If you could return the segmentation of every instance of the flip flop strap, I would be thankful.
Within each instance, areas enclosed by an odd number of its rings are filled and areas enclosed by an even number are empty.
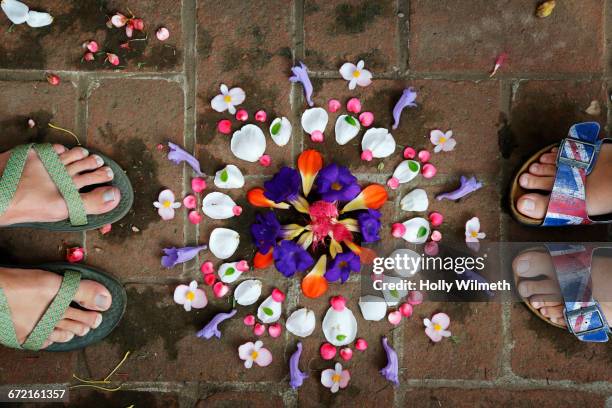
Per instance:
[[[55,185],[58,189],[64,200],[68,209],[70,221],[73,226],[85,225],[88,223],[86,211],[79,192],[72,179],[50,143],[44,144],[29,144],[18,146],[11,151],[11,155],[8,161],[0,182],[0,214],[6,211],[17,189],[18,184],[21,178],[26,161],[29,149],[33,148],[36,152]]]
[[[40,349],[64,315],[67,309],[73,300],[80,284],[81,276],[79,272],[67,269],[64,273],[61,285],[55,297],[24,343],[20,344],[17,338],[9,306],[4,292],[0,289],[0,342],[6,346],[19,349],[23,349],[36,351]]]
[[[586,178],[590,173],[596,162],[602,141],[598,138],[600,127],[597,122],[576,123],[570,128],[568,137],[561,142],[558,153],[556,166],[557,170],[546,215],[542,226],[559,226],[585,224],[593,223],[588,216],[586,205]]]
[[[589,342],[607,342],[610,329],[603,313],[598,303],[592,296],[591,266],[593,249],[583,245],[573,244],[552,244],[546,244],[550,253],[560,287],[565,307],[564,314],[569,331],[582,341]]]

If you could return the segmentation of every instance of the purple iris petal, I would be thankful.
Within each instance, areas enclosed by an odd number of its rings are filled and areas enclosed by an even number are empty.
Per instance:
[[[302,343],[298,341],[297,345],[297,349],[291,356],[289,361],[290,375],[290,385],[294,390],[300,387],[305,379],[308,378],[308,375],[299,369],[299,360],[301,355],[302,349]]]
[[[274,175],[272,179],[264,183],[264,196],[269,199],[277,203],[287,201],[291,201],[297,197],[301,183],[301,179],[299,174],[295,169],[284,166]]]
[[[281,234],[281,226],[274,212],[272,211],[268,211],[264,213],[256,215],[256,222],[251,225],[251,233],[253,241],[259,252],[263,254],[267,254],[272,246],[276,245],[277,240]]]
[[[321,195],[322,199],[329,202],[340,201],[349,201],[356,197],[361,191],[356,179],[347,168],[333,163],[323,168],[317,175],[316,182],[317,192]]]
[[[302,83],[304,90],[305,95],[309,106],[313,106],[315,104],[312,100],[313,88],[312,84],[308,75],[308,70],[305,64],[300,61],[300,66],[296,66],[291,69],[293,75],[288,79],[292,82],[298,82]]]
[[[446,199],[453,200],[457,200],[464,197],[473,192],[479,189],[483,186],[481,182],[478,182],[476,178],[472,176],[469,180],[465,176],[461,176],[460,181],[460,186],[458,189],[445,193],[440,194],[436,196],[436,200],[441,200]]]
[[[398,372],[399,367],[397,354],[393,348],[388,344],[387,338],[383,336],[382,339],[382,344],[387,356],[387,364],[384,368],[380,370],[381,375],[382,375],[389,381],[395,384],[396,386],[399,385]]]
[[[404,89],[402,95],[395,105],[393,109],[393,113],[394,123],[392,128],[396,130],[399,125],[401,114],[405,107],[415,107],[417,106],[415,102],[417,95],[416,91],[411,87]]]
[[[195,247],[188,247],[178,248],[174,247],[170,248],[164,248],[163,251],[165,255],[161,257],[161,264],[166,268],[172,268],[178,264],[186,262],[196,257],[199,252],[208,248],[207,244]]]
[[[187,152],[177,145],[171,142],[168,142],[168,146],[170,149],[167,158],[176,164],[180,164],[182,162],[187,162],[197,174],[198,176],[202,176],[203,174],[201,171],[199,161],[192,155]]]
[[[363,239],[363,243],[370,243],[379,241],[381,239],[379,233],[381,226],[380,218],[381,216],[381,212],[375,210],[369,209],[368,211],[360,212],[357,218],[360,229]]]
[[[221,333],[218,327],[220,323],[232,317],[238,312],[234,309],[227,313],[219,313],[215,315],[212,319],[204,328],[197,332],[196,337],[200,338],[209,339],[213,337],[221,338]]]
[[[314,261],[311,255],[299,245],[292,241],[287,240],[283,240],[280,244],[275,247],[273,252],[273,256],[276,269],[286,277],[291,277],[297,272],[304,271],[313,265]]]
[[[340,279],[343,284],[349,277],[351,272],[358,273],[361,267],[359,256],[351,252],[345,252],[337,255],[330,263],[324,276],[327,281],[333,282]]]

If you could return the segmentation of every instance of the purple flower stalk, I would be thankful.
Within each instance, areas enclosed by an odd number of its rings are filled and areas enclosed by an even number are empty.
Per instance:
[[[196,257],[199,252],[208,248],[206,244],[200,246],[194,247],[188,247],[178,248],[174,247],[170,248],[164,248],[163,251],[165,255],[161,257],[161,265],[167,268],[172,268],[178,264],[186,262]]]
[[[350,251],[349,252],[339,253],[328,266],[324,276],[327,281],[332,282],[337,281],[339,278],[343,284],[349,277],[351,272],[358,273],[361,268],[360,257],[354,253]]]
[[[363,238],[363,243],[371,243],[376,242],[380,240],[379,232],[381,228],[381,224],[380,220],[381,214],[379,211],[370,209],[360,213],[357,217],[358,222],[361,234]]]
[[[387,339],[384,335],[382,338],[382,344],[387,356],[387,364],[384,368],[380,370],[381,375],[382,375],[389,381],[393,383],[397,386],[399,385],[398,373],[399,367],[398,362],[398,358],[397,354],[393,348],[389,345]]]
[[[394,106],[393,111],[394,125],[393,123],[392,129],[396,129],[398,128],[402,112],[405,107],[416,107],[417,105],[414,101],[416,100],[417,94],[414,88],[411,87],[404,89],[402,95]]]
[[[294,390],[300,387],[305,379],[308,378],[308,375],[299,369],[299,360],[301,355],[302,349],[302,343],[298,341],[297,345],[297,349],[291,356],[289,361],[290,377],[290,385]]]
[[[196,172],[198,176],[202,176],[203,174],[201,171],[199,161],[192,155],[187,152],[177,145],[171,142],[168,142],[168,147],[170,148],[170,152],[168,154],[168,159],[174,163],[179,164],[182,162],[186,162]]]
[[[314,263],[312,256],[301,246],[294,242],[287,240],[282,240],[274,249],[273,256],[276,269],[286,277],[291,277],[297,272],[304,271],[312,266]]]
[[[308,75],[308,70],[304,63],[300,61],[300,66],[296,66],[291,69],[293,75],[289,79],[292,83],[299,82],[303,85],[305,95],[309,106],[313,107],[314,103],[312,100],[313,88],[312,84]]]
[[[361,191],[356,178],[346,167],[332,163],[320,170],[315,181],[317,191],[321,196],[324,201],[331,202],[339,201],[348,202],[357,196]]]
[[[469,180],[465,176],[461,176],[460,181],[460,187],[453,191],[445,193],[440,194],[436,196],[436,200],[441,200],[445,199],[452,200],[457,200],[464,197],[473,192],[479,189],[483,186],[481,182],[478,182],[476,178],[472,176]]]
[[[215,315],[212,319],[204,328],[197,332],[196,337],[200,338],[209,339],[213,337],[221,338],[221,333],[219,329],[218,330],[218,325],[224,321],[231,318],[238,312],[234,309],[227,313],[219,313]]]

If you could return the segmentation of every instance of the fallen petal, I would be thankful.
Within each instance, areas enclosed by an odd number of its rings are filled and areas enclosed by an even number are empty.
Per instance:
[[[160,27],[156,32],[156,36],[158,40],[163,41],[167,40],[169,38],[170,34],[168,29],[164,27]]]
[[[308,376],[306,373],[302,372],[299,368],[299,360],[301,355],[302,349],[302,343],[298,341],[296,351],[292,354],[289,361],[290,377],[290,385],[294,390],[300,387]]]
[[[218,330],[218,325],[224,321],[229,319],[234,316],[238,310],[234,309],[227,313],[220,313],[216,314],[208,324],[195,335],[199,338],[209,339],[213,337],[221,338],[221,333],[219,329]]]

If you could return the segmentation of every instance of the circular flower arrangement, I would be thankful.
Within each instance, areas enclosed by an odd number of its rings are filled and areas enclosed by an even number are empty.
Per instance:
[[[325,165],[321,154],[315,150],[306,150],[298,156],[297,169],[283,166],[265,185],[250,190],[247,195],[249,201],[253,206],[270,208],[271,210],[257,215],[256,220],[251,226],[251,234],[258,251],[254,259],[254,267],[264,269],[273,263],[277,270],[287,277],[291,277],[298,272],[303,272],[315,265],[302,281],[302,290],[305,296],[315,298],[325,293],[329,282],[345,282],[351,274],[359,272],[362,264],[371,263],[375,255],[373,251],[359,244],[380,241],[381,214],[378,210],[389,199],[385,188],[378,184],[371,184],[362,189],[354,175],[346,167],[333,163]],[[290,212],[289,223],[281,225],[276,210]]]

